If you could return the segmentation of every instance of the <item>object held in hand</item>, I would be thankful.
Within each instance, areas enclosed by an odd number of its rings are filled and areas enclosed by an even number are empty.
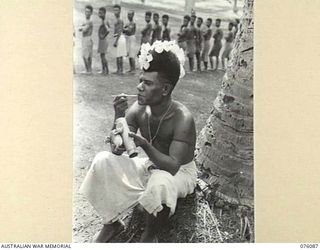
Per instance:
[[[118,97],[116,96],[125,97],[137,97],[137,95],[133,95],[122,93],[118,95],[110,95],[113,97]]]
[[[138,155],[136,148],[136,146],[133,140],[133,138],[129,137],[129,133],[130,131],[125,118],[121,116],[121,118],[116,119],[115,123],[116,125],[116,129],[112,131],[111,131],[110,135],[105,141],[108,143],[112,143],[118,148],[124,145],[125,148],[130,158],[132,158]]]

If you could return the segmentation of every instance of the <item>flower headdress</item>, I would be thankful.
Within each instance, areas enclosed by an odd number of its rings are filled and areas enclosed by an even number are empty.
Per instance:
[[[179,47],[175,41],[155,41],[151,46],[149,43],[145,43],[141,45],[141,50],[138,59],[141,69],[145,69],[146,70],[150,67],[150,63],[153,59],[153,57],[151,53],[149,53],[153,50],[157,53],[161,53],[164,51],[168,52],[169,51],[170,51],[176,55],[180,63],[180,74],[179,79],[183,77],[185,75],[185,71],[183,66],[185,62],[185,55],[183,50]]]

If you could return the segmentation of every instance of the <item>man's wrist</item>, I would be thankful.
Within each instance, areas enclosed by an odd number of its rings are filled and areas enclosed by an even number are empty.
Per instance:
[[[152,146],[147,140],[146,140],[144,144],[141,145],[141,147],[147,154],[149,152]]]

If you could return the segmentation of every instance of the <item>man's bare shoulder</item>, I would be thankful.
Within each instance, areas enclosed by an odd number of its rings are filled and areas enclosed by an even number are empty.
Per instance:
[[[194,119],[192,114],[188,108],[184,105],[178,102],[175,102],[174,120],[174,137],[173,135],[174,140],[182,142],[185,142],[191,145],[195,145],[196,136],[196,132]]]
[[[174,115],[174,120],[176,124],[181,124],[190,125],[194,124],[194,118],[190,110],[183,104],[177,101],[174,101],[175,106]]]

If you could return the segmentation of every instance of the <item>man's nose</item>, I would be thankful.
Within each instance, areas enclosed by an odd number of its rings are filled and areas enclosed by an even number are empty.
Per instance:
[[[141,81],[137,86],[138,91],[143,91],[143,81]]]

